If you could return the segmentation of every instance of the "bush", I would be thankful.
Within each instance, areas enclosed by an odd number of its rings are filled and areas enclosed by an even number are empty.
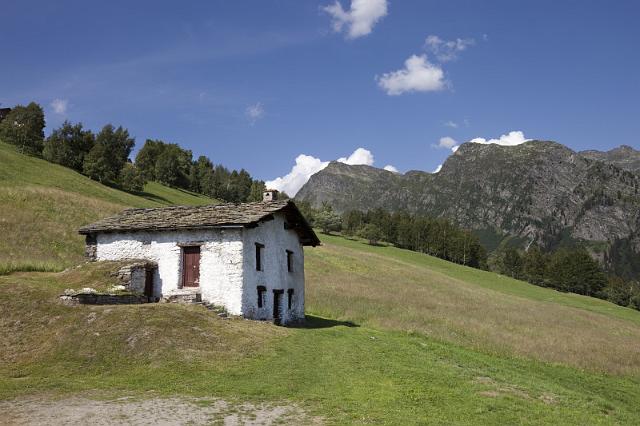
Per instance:
[[[373,224],[367,224],[358,231],[358,236],[367,240],[370,245],[378,245],[379,242],[383,237],[381,229],[377,226]]]
[[[130,163],[126,163],[122,170],[120,174],[119,183],[120,187],[126,191],[142,191],[144,187],[145,182],[140,171],[134,165]]]

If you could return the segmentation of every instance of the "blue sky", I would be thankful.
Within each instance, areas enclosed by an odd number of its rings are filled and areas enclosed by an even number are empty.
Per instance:
[[[640,47],[640,3],[636,1],[505,1],[454,0],[428,1],[343,0],[339,9],[334,0],[320,1],[288,0],[157,2],[24,1],[4,3],[0,17],[0,101],[5,107],[35,100],[46,108],[48,131],[68,119],[96,130],[106,123],[126,126],[136,138],[138,149],[148,137],[177,143],[228,167],[244,168],[265,181],[289,173],[297,156],[305,154],[300,164],[312,170],[327,161],[345,156],[346,161],[371,163],[371,154],[377,166],[393,165],[402,172],[413,169],[432,171],[447,158],[455,144],[476,138],[494,139],[513,131],[521,131],[524,138],[556,140],[574,149],[609,149],[624,143],[639,148],[640,114]],[[411,71],[405,68],[411,57]]]

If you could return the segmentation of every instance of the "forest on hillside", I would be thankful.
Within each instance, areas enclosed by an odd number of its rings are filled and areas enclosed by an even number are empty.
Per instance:
[[[207,156],[200,156],[194,160],[192,151],[184,149],[177,144],[158,140],[147,140],[132,163],[130,157],[136,142],[125,127],[107,124],[97,133],[84,128],[83,124],[66,121],[44,138],[45,117],[42,107],[33,101],[27,106],[16,105],[0,123],[0,139],[15,146],[23,153],[36,156],[74,170],[102,183],[132,192],[141,192],[147,181],[155,181],[171,187],[188,190],[227,202],[238,202],[261,201],[265,182],[253,178],[246,170],[230,170],[221,164],[215,165]]]
[[[463,229],[444,218],[436,218],[401,212],[392,213],[380,208],[367,211],[353,210],[338,215],[327,202],[319,209],[313,209],[308,202],[298,201],[297,203],[307,218],[325,233],[340,232],[344,235],[361,237],[373,245],[385,242],[401,248],[423,253],[459,264],[475,268],[489,270],[540,286],[607,300],[619,305],[640,310],[640,282],[626,280],[616,275],[607,275],[600,264],[592,258],[586,249],[580,246],[566,247],[545,253],[540,247],[532,246],[525,250],[512,247],[500,248],[489,255],[477,236],[472,231]]]

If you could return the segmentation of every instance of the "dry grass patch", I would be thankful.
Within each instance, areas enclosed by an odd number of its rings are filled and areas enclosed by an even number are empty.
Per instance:
[[[619,374],[640,374],[640,327],[636,323],[560,304],[533,300],[477,286],[473,282],[452,278],[443,273],[383,256],[326,244],[307,253],[307,307],[313,312],[340,319],[347,319],[370,326],[420,333],[485,351],[521,356],[593,370]]]

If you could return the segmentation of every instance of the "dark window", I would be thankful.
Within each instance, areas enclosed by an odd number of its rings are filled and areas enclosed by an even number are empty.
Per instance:
[[[265,286],[258,286],[257,288],[258,304],[258,308],[262,308],[265,304],[265,300],[266,290]]]
[[[257,271],[261,271],[263,270],[262,265],[262,250],[264,247],[264,245],[259,243],[255,243],[256,248],[255,252],[256,254],[256,269]]]
[[[273,320],[275,324],[280,325],[282,317],[281,308],[281,301],[284,290],[280,289],[273,289],[273,303],[274,301],[273,310]]]
[[[290,272],[292,272],[293,268],[293,252],[289,250],[286,250],[287,260],[287,270]]]
[[[287,290],[288,296],[288,309],[290,310],[292,307],[293,299],[294,289],[289,289]]]

